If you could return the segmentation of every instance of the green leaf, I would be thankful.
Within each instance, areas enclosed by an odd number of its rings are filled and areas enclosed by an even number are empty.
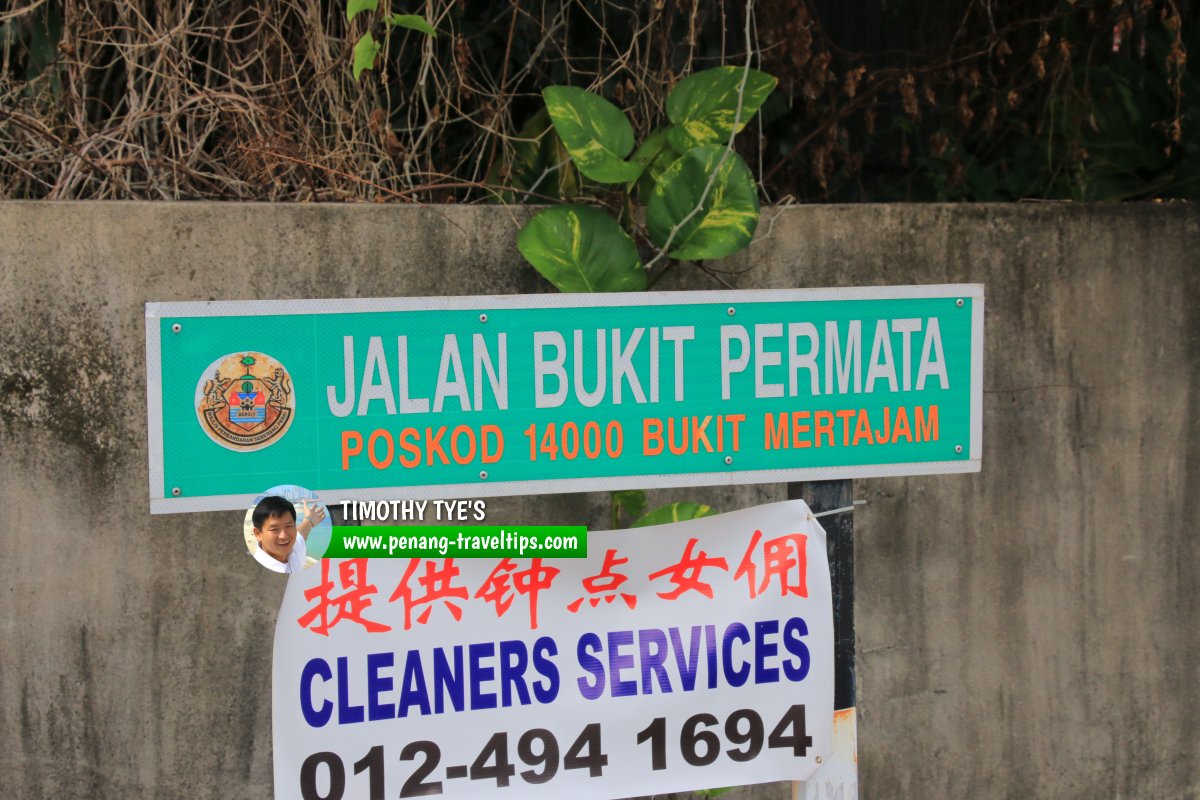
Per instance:
[[[646,514],[633,523],[631,527],[635,528],[666,524],[709,516],[715,513],[712,508],[707,505],[689,502],[678,502],[663,506]]]
[[[759,207],[756,184],[747,166],[737,154],[717,144],[691,149],[663,173],[650,196],[646,212],[646,219],[651,239],[660,247],[665,247],[671,230],[696,208],[712,174],[721,163],[720,170],[699,212],[680,228],[671,242],[670,256],[683,260],[715,259],[729,255],[747,246],[752,238],[758,221]]]
[[[652,133],[638,148],[631,160],[643,166],[643,172],[637,182],[638,190],[643,201],[651,195],[654,185],[668,166],[678,159],[679,153],[670,145],[665,128]]]
[[[348,21],[352,21],[357,14],[363,11],[375,11],[378,7],[378,0],[347,0],[346,7],[346,16]]]
[[[554,129],[547,110],[543,108],[527,121],[513,141],[511,153],[503,164],[497,161],[488,177],[488,184],[507,183],[516,189],[566,199],[579,195],[579,176],[568,152]],[[503,202],[544,202],[519,192],[501,191],[499,199]]]
[[[437,33],[435,28],[422,16],[416,15],[393,14],[387,21],[389,25],[403,27],[424,33],[432,37],[436,37]]]
[[[660,129],[650,134],[637,149],[630,159],[645,168],[656,160],[664,148],[669,148],[665,129]]]
[[[679,82],[669,95],[666,106],[668,117],[674,125],[669,131],[670,141],[677,151],[684,152],[694,147],[707,144],[725,144],[734,133],[744,128],[776,86],[778,80],[767,74],[751,68],[748,72],[744,67],[724,66],[698,72]],[[746,80],[742,101],[740,120],[735,131],[734,123],[738,108],[738,96],[744,76]]]
[[[642,171],[642,165],[623,161],[633,148],[634,140],[632,127],[622,111],[601,97],[574,87],[552,86],[543,89],[543,96],[554,126],[581,173],[590,179],[603,183],[626,183],[636,180]]]
[[[636,519],[644,513],[647,505],[647,498],[645,492],[638,490],[611,491],[612,501],[619,509],[623,510],[629,519]]]
[[[353,50],[353,76],[356,82],[364,70],[373,69],[376,58],[381,48],[368,32],[362,36],[356,43]]]
[[[61,95],[61,87],[58,45],[62,38],[64,26],[64,18],[57,4],[46,4],[36,11],[30,20],[30,36],[28,44],[29,57],[26,65],[25,76],[26,81],[31,82],[44,75],[48,76],[50,88],[54,98]]]
[[[611,216],[596,208],[578,205],[565,205],[550,208],[539,213],[518,234],[517,247],[528,262],[560,290],[566,292],[608,292],[645,290],[646,277],[634,243]]]

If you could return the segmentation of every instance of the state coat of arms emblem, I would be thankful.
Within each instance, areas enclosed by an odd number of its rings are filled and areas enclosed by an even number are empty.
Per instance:
[[[240,352],[222,356],[207,368],[197,384],[195,399],[199,422],[206,435],[216,443],[231,450],[245,452],[264,448],[279,440],[287,431],[295,415],[295,399],[290,376],[282,364],[274,358],[260,352]]]

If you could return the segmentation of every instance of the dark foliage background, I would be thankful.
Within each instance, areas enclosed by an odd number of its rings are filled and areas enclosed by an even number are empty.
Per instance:
[[[780,86],[737,143],[769,202],[1192,198],[1200,194],[1200,87],[1188,54],[1197,44],[1197,16],[1189,0],[1011,0],[761,0],[749,3],[575,1],[503,3],[455,0],[389,4],[347,22],[344,3],[309,0],[1,0],[0,5],[0,198],[95,198],[467,202],[503,199],[543,201],[578,191],[550,148],[537,146],[541,88],[557,83],[591,88],[626,109],[640,138],[664,122],[664,97],[681,76],[712,65],[750,63],[780,78]],[[351,74],[351,48],[364,31],[377,30],[384,46],[379,63],[356,83]],[[399,27],[386,35],[378,22],[386,12],[423,14],[439,30],[436,39]]]

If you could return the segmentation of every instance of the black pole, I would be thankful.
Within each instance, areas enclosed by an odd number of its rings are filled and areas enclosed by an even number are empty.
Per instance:
[[[853,545],[853,511],[845,511],[820,518],[819,522],[827,534],[827,551],[831,575],[834,627],[835,659],[835,710],[854,708],[856,700],[855,683],[854,574]],[[804,499],[814,514],[853,506],[853,480],[833,480],[791,483],[787,484],[788,499]]]

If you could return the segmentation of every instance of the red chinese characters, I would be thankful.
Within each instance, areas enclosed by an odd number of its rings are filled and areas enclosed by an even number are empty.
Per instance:
[[[445,558],[441,567],[437,566],[435,561],[413,558],[410,562],[404,574],[389,599],[390,603],[401,600],[404,608],[404,630],[412,628],[412,616],[415,609],[425,606],[417,616],[417,621],[423,625],[428,622],[435,604],[440,601],[456,621],[462,618],[462,609],[454,600],[467,600],[469,594],[466,587],[452,585],[453,579],[460,574],[460,569],[454,565],[454,558]],[[418,596],[413,590],[410,582],[422,563],[426,568],[415,580],[424,592]]]
[[[635,609],[637,602],[636,595],[618,592],[619,587],[628,580],[628,576],[615,572],[614,567],[628,563],[630,559],[617,557],[617,549],[608,549],[601,570],[598,574],[582,579],[581,583],[591,598],[579,597],[567,605],[569,611],[576,614],[586,599],[591,607],[595,608],[602,602],[611,604],[619,595],[629,609]]]
[[[321,560],[321,582],[316,586],[305,591],[304,596],[307,601],[317,600],[317,604],[297,620],[299,625],[321,635],[328,636],[330,629],[344,619],[361,624],[367,632],[373,633],[391,631],[391,626],[362,617],[363,612],[373,604],[369,596],[378,592],[377,586],[367,582],[367,558],[357,558],[341,562],[338,566],[338,576],[342,594],[333,597],[334,582],[329,579],[330,561]]]
[[[807,598],[807,579],[806,536],[798,533],[788,534],[762,542],[762,579],[758,581],[759,566],[754,559],[763,536],[762,531],[756,529],[734,575],[735,580],[745,578],[751,599],[765,592],[773,580],[777,580],[781,596],[791,594]]]
[[[648,575],[651,581],[667,575],[676,588],[669,592],[659,592],[658,596],[667,600],[673,600],[688,591],[696,591],[712,600],[713,596],[712,586],[700,579],[703,570],[708,567],[717,567],[728,572],[727,560],[723,558],[709,557],[702,548],[697,556],[692,554],[698,541],[696,538],[690,538],[680,562]]]
[[[499,562],[473,596],[495,605],[497,617],[502,617],[510,607],[516,594],[528,596],[530,616],[530,629],[537,629],[538,598],[541,591],[550,587],[555,577],[561,572],[558,568],[543,566],[541,558],[532,558],[530,567],[526,570],[517,571],[517,565],[511,559],[506,557]]]
[[[644,590],[630,587],[629,557],[621,556],[618,548],[608,548],[598,568],[566,569],[572,585],[577,581],[581,589],[554,591],[553,586],[563,571],[541,558],[521,559],[502,557],[481,580],[486,565],[468,569],[468,579],[453,558],[410,558],[390,597],[382,611],[392,610],[394,617],[380,622],[380,607],[370,613],[379,588],[367,579],[369,559],[357,558],[340,561],[322,560],[319,584],[303,591],[304,600],[312,606],[296,620],[300,626],[325,637],[340,622],[351,621],[370,634],[391,631],[403,609],[403,630],[430,623],[439,614],[457,623],[473,613],[472,624],[486,624],[489,604],[495,619],[505,618],[515,605],[522,606],[514,621],[523,628],[527,603],[529,630],[538,630],[541,595],[545,592],[559,614],[563,608],[571,614],[616,603],[634,611]],[[635,565],[632,578],[644,574],[659,598],[671,602],[692,592],[714,601],[717,589],[728,591],[733,583],[744,582],[750,600],[767,593],[807,598],[807,535],[791,532],[768,539],[761,530],[754,530],[735,569],[729,565],[735,556],[710,555],[701,545],[701,537],[689,537],[677,562],[647,574]],[[707,540],[709,547],[718,547],[716,540]],[[466,610],[476,600],[476,611]]]

